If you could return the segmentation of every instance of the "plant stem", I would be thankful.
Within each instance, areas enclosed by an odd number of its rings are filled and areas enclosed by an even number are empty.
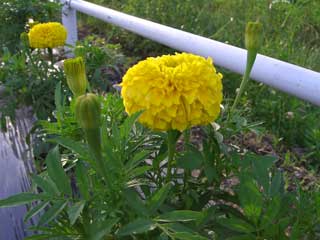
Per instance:
[[[54,59],[53,52],[52,48],[48,48],[49,58],[51,62],[51,66],[55,65],[54,64]]]
[[[101,135],[101,128],[99,127],[100,128],[88,129],[84,129],[88,145],[90,150],[94,156],[94,160],[95,158],[97,172],[99,172],[105,179],[106,184],[108,188],[112,191],[112,182],[110,178],[110,173],[108,173],[104,160],[102,156]]]
[[[170,182],[172,177],[172,164],[174,160],[175,151],[176,145],[176,133],[174,130],[170,130],[166,133],[168,133],[167,137],[168,151],[168,157],[167,170],[166,183]]]
[[[247,53],[247,59],[245,72],[241,83],[240,86],[239,92],[238,92],[235,100],[232,106],[230,113],[231,115],[234,111],[234,110],[240,99],[250,78],[250,74],[256,58],[257,52],[258,51],[254,51],[248,50]]]

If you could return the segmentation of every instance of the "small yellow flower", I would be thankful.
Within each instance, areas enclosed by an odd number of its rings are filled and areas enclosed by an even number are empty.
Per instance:
[[[124,76],[121,84],[122,88],[122,95],[126,111],[129,115],[142,110],[144,111],[138,120],[151,129],[163,131],[176,129],[182,131],[192,126],[199,125],[205,125],[215,120],[218,116],[220,112],[220,104],[222,100],[222,74],[217,73],[210,58],[206,59],[202,57],[186,53],[172,55],[166,55],[155,58],[151,57],[139,62],[134,66],[130,68]]]
[[[52,48],[64,45],[67,37],[67,32],[64,26],[61,24],[57,22],[49,22],[47,23],[42,23],[34,25],[31,29],[28,34],[29,39],[30,47],[35,48]]]

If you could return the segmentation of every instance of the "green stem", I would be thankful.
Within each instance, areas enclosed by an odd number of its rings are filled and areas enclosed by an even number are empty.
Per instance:
[[[102,158],[101,149],[101,143],[100,128],[94,128],[92,129],[85,129],[86,138],[90,149],[94,156],[97,161],[100,162]]]
[[[48,48],[49,58],[51,62],[51,66],[55,65],[54,64],[54,59],[53,52],[52,48]]]
[[[247,52],[247,56],[246,69],[241,83],[240,86],[239,92],[238,92],[235,100],[232,106],[230,113],[230,116],[234,111],[234,110],[240,99],[243,93],[250,78],[250,74],[256,58],[257,52],[257,51],[248,50]]]
[[[176,146],[176,133],[174,130],[170,130],[166,133],[168,133],[167,137],[168,151],[168,157],[167,170],[166,183],[170,182],[172,177],[172,166],[174,159],[175,152]]]

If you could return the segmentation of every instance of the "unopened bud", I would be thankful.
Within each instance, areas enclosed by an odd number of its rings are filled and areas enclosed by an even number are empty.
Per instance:
[[[64,71],[66,75],[67,81],[68,86],[75,96],[79,96],[85,94],[87,86],[87,80],[85,68],[85,65],[82,57],[78,57],[76,58],[68,59],[64,61]]]
[[[101,123],[100,116],[101,118],[101,111],[99,98],[94,94],[90,93],[80,96],[76,99],[75,108],[75,112],[77,120],[79,124],[84,130],[97,129],[100,127]]]
[[[262,24],[259,22],[248,22],[246,26],[245,39],[245,46],[247,50],[257,51],[255,52],[257,52],[260,47],[262,43]]]

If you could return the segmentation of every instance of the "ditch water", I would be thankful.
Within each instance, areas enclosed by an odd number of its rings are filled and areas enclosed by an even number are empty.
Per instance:
[[[35,119],[30,108],[22,108],[16,111],[16,119],[15,124],[8,120],[6,121],[7,131],[0,131],[0,199],[2,199],[18,193],[28,191],[30,187],[30,182],[28,176],[34,169],[32,151],[26,142],[26,138],[35,120]],[[29,235],[26,229],[34,222],[24,223],[23,219],[27,210],[26,206],[17,206],[19,207],[5,208],[0,208],[0,240],[20,240]],[[1,103],[1,91],[0,93],[0,108],[5,104],[3,100]]]

